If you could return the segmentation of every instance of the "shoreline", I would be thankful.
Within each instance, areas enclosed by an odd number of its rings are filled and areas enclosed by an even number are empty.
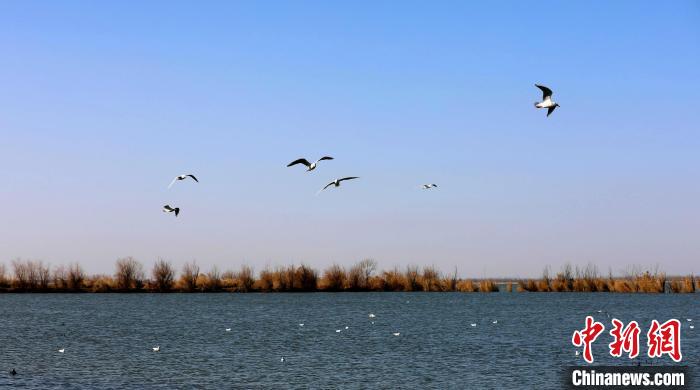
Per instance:
[[[0,263],[0,294],[7,293],[270,293],[353,292],[446,292],[481,293],[559,292],[644,293],[694,293],[700,291],[700,281],[692,275],[684,276],[669,276],[659,271],[630,271],[626,276],[600,276],[596,267],[590,264],[583,268],[567,264],[551,278],[548,266],[540,278],[458,278],[456,269],[452,274],[443,274],[434,266],[419,267],[411,265],[402,270],[397,267],[387,270],[378,270],[376,261],[369,259],[363,260],[348,268],[335,264],[320,272],[308,265],[267,267],[256,274],[251,267],[244,265],[237,271],[220,272],[216,266],[207,272],[201,272],[196,262],[186,263],[178,274],[170,262],[157,260],[148,276],[143,265],[132,257],[117,259],[114,275],[87,275],[79,263],[51,268],[40,261],[13,260],[10,273],[4,264]]]

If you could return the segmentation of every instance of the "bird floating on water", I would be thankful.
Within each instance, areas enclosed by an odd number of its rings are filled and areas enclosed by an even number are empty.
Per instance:
[[[491,322],[494,324],[497,324],[498,322],[499,321],[495,320]]]
[[[65,352],[65,348],[62,348],[57,351],[60,353],[64,353]]]
[[[345,326],[346,331],[349,327],[347,326]]]
[[[690,325],[689,327],[690,329],[694,329],[694,325]]]
[[[343,330],[339,329],[338,329],[334,332],[339,333]]]
[[[575,356],[579,356],[579,352],[577,349],[575,352]]]
[[[230,332],[231,330],[231,328],[226,328],[225,330],[226,332]]]
[[[13,375],[17,375],[17,373],[15,369],[14,368],[10,371],[10,375],[15,376]]]
[[[283,357],[282,356],[280,360],[283,364],[285,362],[285,358]]]
[[[687,320],[688,322],[692,322],[692,319],[688,318]]]
[[[299,326],[302,327],[304,326],[304,323],[299,323]]]
[[[170,213],[174,212],[176,217],[177,217],[180,211],[180,208],[178,207],[171,207],[171,206],[166,204],[165,206],[164,204],[162,211],[165,212]]]
[[[435,184],[424,184],[420,187],[422,187],[422,189],[427,189],[435,188],[439,187]]]
[[[325,187],[318,191],[318,193],[319,193],[324,190],[331,186],[339,187],[341,182],[343,181],[355,179],[360,178],[358,177],[346,177],[344,178],[336,179],[326,185]]]
[[[195,182],[198,182],[198,180],[194,175],[190,174],[184,174],[182,175],[176,176],[169,185],[168,188],[171,188],[176,181],[181,181],[187,179],[188,177],[192,178]]]
[[[543,98],[542,102],[535,102],[534,104],[536,108],[546,108],[548,109],[547,113],[547,117],[560,105],[552,100],[552,94],[553,94],[552,90],[545,86],[535,84],[536,87],[543,91]]]
[[[476,327],[478,325],[476,323],[472,323],[470,324],[472,327]]]
[[[157,347],[153,347],[152,350],[155,352],[159,352],[160,350],[160,346],[155,346]]]
[[[395,335],[393,336],[400,336],[400,332],[395,332],[391,334]]]
[[[294,161],[288,164],[287,167],[290,167],[298,164],[302,164],[306,166],[307,168],[306,172],[314,170],[319,162],[325,160],[333,160],[333,157],[327,156],[325,156],[321,158],[312,163],[311,163],[307,160],[305,158],[301,158]]]
[[[367,316],[370,318],[375,318],[376,317],[375,314],[371,313]]]

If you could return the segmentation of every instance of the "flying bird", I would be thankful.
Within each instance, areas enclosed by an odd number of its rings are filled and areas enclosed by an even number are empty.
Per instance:
[[[324,190],[331,186],[339,187],[341,182],[346,180],[350,180],[360,178],[358,177],[344,177],[346,178],[336,179],[329,183],[323,188],[320,191],[319,189],[319,193]]]
[[[535,84],[536,87],[542,90],[543,94],[543,98],[542,102],[535,102],[534,104],[536,108],[546,108],[548,109],[547,113],[547,117],[560,105],[551,99],[553,94],[552,90],[547,87],[541,85]]]
[[[311,163],[307,160],[305,158],[301,158],[294,161],[288,164],[287,167],[290,167],[298,164],[302,164],[306,166],[307,168],[306,172],[314,170],[317,166],[318,162],[325,160],[333,160],[333,157],[327,156],[325,156],[321,158],[312,163]]]
[[[435,184],[424,184],[420,187],[422,187],[422,189],[427,189],[435,188],[439,187]]]
[[[167,204],[163,206],[163,210],[161,211],[170,213],[174,212],[176,217],[178,216],[180,209],[181,208],[176,207],[174,208]]]
[[[190,174],[182,174],[184,175],[180,175],[174,178],[168,187],[169,188],[171,188],[173,184],[177,181],[181,181],[186,179],[189,177],[190,177],[196,182],[198,182],[198,180],[194,175]]]
[[[157,347],[153,347],[152,350],[155,352],[159,352],[160,350],[160,346],[155,346]]]

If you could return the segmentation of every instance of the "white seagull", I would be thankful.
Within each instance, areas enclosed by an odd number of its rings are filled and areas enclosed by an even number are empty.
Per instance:
[[[338,329],[334,332],[339,333],[343,330],[339,329]]]
[[[543,98],[542,102],[535,102],[534,104],[536,108],[546,108],[548,109],[547,113],[547,117],[560,105],[551,99],[553,93],[552,90],[547,87],[541,85],[535,84],[536,87],[542,90],[543,94]]]
[[[226,332],[230,332],[231,330],[231,328],[226,328],[225,330]]]
[[[690,329],[694,329],[694,325],[690,325],[689,327]]]
[[[346,177],[344,178],[336,179],[328,184],[317,193],[319,193],[324,190],[331,186],[339,187],[341,182],[346,180],[350,180],[360,178],[358,177]]]
[[[279,360],[283,363],[285,362],[285,358],[283,357]]]
[[[177,181],[181,181],[187,179],[185,178],[190,177],[196,182],[198,182],[198,180],[194,175],[190,174],[182,174],[184,175],[180,175],[174,178],[168,187],[169,188],[171,188],[173,184]]]
[[[298,164],[302,164],[306,166],[307,168],[306,172],[314,170],[317,166],[318,162],[325,160],[333,160],[333,157],[327,156],[325,156],[321,158],[312,163],[311,163],[307,160],[305,158],[301,158],[294,161],[288,164],[287,167],[290,167]]]
[[[420,187],[423,189],[427,189],[426,190],[428,189],[435,188],[439,187],[435,184],[424,184]]]
[[[64,353],[65,352],[65,348],[62,348],[57,351],[60,353]]]
[[[393,335],[396,336],[400,336],[400,332],[394,332]]]
[[[476,323],[472,323],[470,324],[472,327],[476,327],[478,325]]]
[[[497,324],[498,322],[499,321],[495,320],[491,322],[494,324]]]
[[[577,349],[575,352],[575,356],[579,356],[579,352],[580,353]]]
[[[375,314],[371,313],[370,313],[368,317],[371,318],[375,318],[376,317]]]
[[[157,347],[153,347],[152,350],[155,352],[159,352],[160,350],[160,346],[155,346]]]
[[[181,208],[176,207],[174,208],[169,205],[165,204],[167,205],[164,205],[162,211],[165,212],[170,213],[174,212],[176,217],[178,216],[180,209]]]
[[[299,326],[302,327],[304,326],[304,323],[299,323]]]

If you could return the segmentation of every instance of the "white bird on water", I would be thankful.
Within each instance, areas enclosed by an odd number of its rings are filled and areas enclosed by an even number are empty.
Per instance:
[[[226,328],[225,330],[226,332],[230,332],[231,330],[231,328]]]
[[[336,179],[329,183],[323,188],[320,190],[319,190],[317,194],[321,192],[331,186],[339,187],[341,182],[343,181],[355,179],[356,179],[360,177],[346,177],[344,178]]]
[[[65,348],[62,348],[57,351],[60,353],[64,353],[65,352]]]
[[[162,210],[163,212],[172,213],[174,212],[176,217],[178,216],[180,209],[179,207],[171,207],[171,206],[167,204],[165,205],[164,205]]]
[[[579,352],[577,349],[575,352],[575,356],[579,356]]]
[[[472,327],[476,327],[478,325],[476,323],[472,323],[470,324]]]
[[[283,357],[282,356],[280,360],[283,364],[285,362],[285,358]]]
[[[692,319],[688,318],[687,320],[688,322],[692,322]]]
[[[499,321],[495,320],[491,322],[494,324],[497,324],[498,322]]]
[[[192,178],[195,182],[198,182],[198,180],[194,175],[190,174],[184,174],[182,175],[176,176],[169,185],[168,188],[171,188],[176,181],[181,181],[187,179],[188,177]]]
[[[307,168],[306,172],[314,170],[319,162],[325,160],[333,160],[333,157],[327,156],[325,156],[321,158],[312,163],[311,163],[307,160],[305,158],[301,158],[294,161],[288,164],[287,167],[290,167],[298,164],[302,164],[306,166]]]
[[[420,187],[423,189],[427,189],[426,190],[428,189],[435,188],[439,187],[435,184],[424,184]]]
[[[535,84],[536,87],[543,91],[543,100],[540,102],[535,102],[534,104],[536,108],[546,108],[548,109],[547,113],[547,117],[560,105],[552,100],[552,94],[553,94],[552,90],[545,86]]]
[[[689,327],[690,329],[694,329],[694,325],[690,325]]]
[[[375,318],[376,317],[375,314],[371,313],[370,313],[368,317],[371,318]]]
[[[349,327],[347,326],[345,326],[346,331]]]
[[[299,323],[299,326],[302,327],[304,326],[304,323]]]
[[[152,350],[155,352],[159,352],[160,350],[160,346],[155,346],[157,347],[153,347]]]
[[[391,334],[395,335],[393,336],[400,336],[400,332],[395,332]]]
[[[343,330],[339,329],[338,329],[334,332],[339,333]]]

